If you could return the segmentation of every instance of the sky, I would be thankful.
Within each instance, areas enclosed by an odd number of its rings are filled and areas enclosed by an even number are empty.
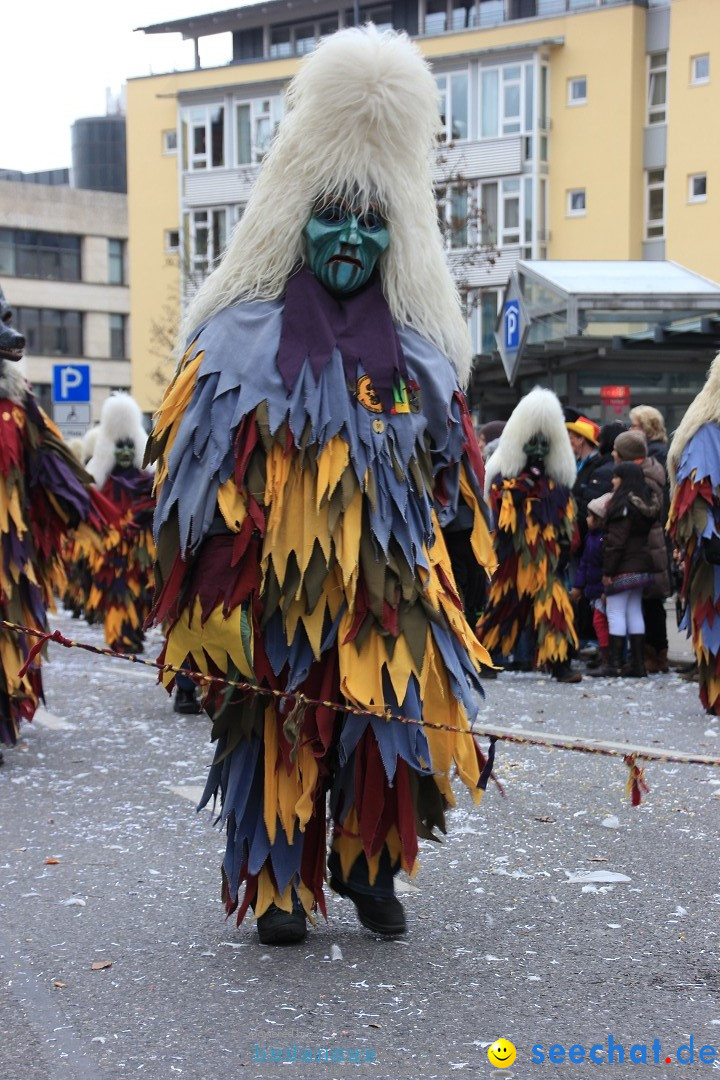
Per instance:
[[[80,117],[106,115],[106,90],[118,94],[126,78],[194,67],[193,42],[184,42],[179,34],[148,35],[133,32],[137,27],[244,5],[234,0],[5,0],[3,7],[3,51],[0,99],[2,107],[2,145],[0,149],[0,167],[30,171],[71,166],[71,124]],[[229,35],[219,35],[200,48],[203,66],[226,62],[230,57]]]

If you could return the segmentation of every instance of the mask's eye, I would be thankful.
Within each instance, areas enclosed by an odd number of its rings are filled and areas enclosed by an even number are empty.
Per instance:
[[[347,219],[347,208],[345,204],[341,202],[331,202],[320,208],[315,215],[316,220],[328,224],[341,224]]]
[[[371,208],[359,217],[358,222],[359,226],[365,230],[370,232],[377,231],[385,227],[385,220],[377,210]]]

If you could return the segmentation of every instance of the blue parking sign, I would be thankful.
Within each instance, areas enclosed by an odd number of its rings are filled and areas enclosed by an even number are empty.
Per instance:
[[[520,309],[518,300],[508,300],[505,304],[503,313],[505,336],[505,349],[510,352],[517,350],[520,345]]]
[[[90,363],[76,363],[74,364],[53,364],[53,402],[57,403],[66,402],[91,402],[91,386]]]

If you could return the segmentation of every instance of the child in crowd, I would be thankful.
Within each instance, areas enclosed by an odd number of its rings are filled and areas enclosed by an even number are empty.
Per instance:
[[[603,583],[603,541],[602,528],[608,503],[612,493],[606,493],[588,502],[586,521],[588,531],[570,594],[571,600],[576,603],[584,596],[592,610],[592,622],[599,645],[598,658],[588,664],[588,669],[606,667],[609,659],[608,651],[609,633]]]

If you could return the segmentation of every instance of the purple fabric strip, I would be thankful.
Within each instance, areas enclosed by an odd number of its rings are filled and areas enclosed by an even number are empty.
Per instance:
[[[344,370],[349,383],[354,384],[357,378],[357,367],[360,362],[388,414],[393,408],[393,387],[399,376],[407,380],[406,365],[395,327],[377,273],[365,288],[348,297],[336,297],[329,293],[307,267],[302,266],[287,282],[277,365],[287,390],[292,392],[305,361],[309,360],[316,382],[337,347],[342,357]]]

